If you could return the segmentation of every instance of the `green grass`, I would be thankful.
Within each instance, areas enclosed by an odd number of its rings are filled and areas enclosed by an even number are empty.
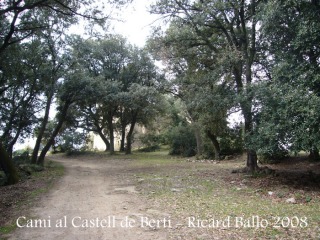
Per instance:
[[[64,173],[64,168],[61,164],[48,160],[45,164],[45,170],[41,171],[32,172],[31,179],[27,181],[32,181],[33,183],[37,182],[41,182],[41,185],[37,188],[27,193],[21,198],[16,202],[16,207],[18,207],[13,210],[18,212],[24,206],[28,206],[32,207],[36,201],[36,198],[49,190],[52,186],[57,178],[60,178]],[[5,237],[1,237],[1,235],[9,234],[16,229],[16,222],[15,224],[16,219],[12,219],[10,224],[4,226],[0,226],[0,239],[6,239]]]
[[[34,179],[42,180],[45,184],[35,190],[31,191],[28,195],[27,201],[31,204],[35,198],[39,196],[44,193],[48,192],[54,183],[56,179],[62,177],[64,174],[64,166],[59,163],[48,160],[45,164],[45,170],[40,172],[34,172],[32,175]]]
[[[261,189],[257,192],[257,188],[248,184],[239,185],[239,182],[247,182],[262,181],[268,176],[260,176],[257,178],[247,178],[243,175],[233,175],[230,173],[232,164],[227,161],[216,165],[204,163],[190,163],[185,161],[186,159],[173,159],[164,151],[151,153],[139,153],[134,155],[135,161],[131,164],[139,170],[136,176],[138,182],[137,184],[142,193],[152,200],[165,211],[169,212],[173,218],[183,221],[190,216],[196,216],[201,219],[209,219],[213,217],[217,219],[224,219],[229,216],[234,220],[237,218],[243,217],[251,227],[240,226],[239,228],[232,227],[229,231],[233,231],[238,236],[245,238],[276,239],[315,239],[320,236],[319,226],[320,226],[320,208],[319,193],[317,198],[313,199],[308,195],[305,196],[294,189],[290,189],[286,186],[277,187],[278,194],[281,198],[270,198],[267,193],[270,189]],[[258,216],[260,220],[265,220],[269,223],[267,228],[260,227],[251,222],[253,216]],[[289,193],[293,193],[297,200],[307,199],[302,203],[294,204],[289,204],[284,201],[289,197]],[[231,184],[229,178],[236,178],[236,183]],[[285,226],[292,221],[292,226],[287,227]],[[230,172],[225,170],[230,168]]]
[[[218,164],[191,162],[187,162],[185,158],[173,157],[168,155],[168,149],[160,149],[162,150],[149,153],[134,151],[132,155],[126,155],[122,153],[111,154],[104,152],[82,154],[86,159],[117,160],[124,160],[130,169],[131,177],[140,193],[147,198],[151,208],[158,208],[165,213],[169,213],[172,219],[183,223],[189,216],[194,216],[200,219],[216,219],[223,220],[231,217],[233,225],[226,230],[217,228],[207,229],[198,228],[194,229],[168,230],[173,236],[186,234],[184,239],[210,239],[206,235],[229,239],[316,239],[320,237],[320,192],[313,192],[301,191],[290,186],[274,183],[270,185],[260,184],[271,179],[267,176],[261,175],[252,178],[242,174],[231,174],[231,169],[243,166],[243,161],[222,161]],[[31,192],[27,200],[32,204],[32,200],[47,190],[54,183],[54,179],[63,175],[63,167],[57,163],[49,161],[46,167],[47,171],[33,173],[37,179],[47,179],[47,184],[43,187]],[[268,228],[258,227],[251,221],[254,216],[258,216],[260,220],[268,221]],[[235,218],[244,218],[244,224],[252,226],[245,226],[235,227]],[[296,199],[298,204],[289,204],[284,201],[293,195]],[[287,223],[288,219],[296,225],[298,220],[298,227],[285,227],[280,225]],[[0,227],[0,232],[10,232],[13,225]],[[268,191],[274,191],[273,195],[269,196]]]
[[[186,162],[186,158],[168,156],[168,149],[163,149],[159,151],[151,152],[144,152],[134,151],[132,155],[126,155],[122,153],[111,155],[107,152],[86,154],[87,159],[127,160],[137,185],[137,189],[152,202],[154,206],[158,206],[178,221],[183,221],[190,216],[196,216],[202,219],[209,219],[213,217],[217,219],[224,219],[229,216],[234,220],[241,217],[252,227],[242,226],[238,228],[232,227],[227,232],[241,238],[268,239],[313,239],[319,237],[320,233],[318,226],[320,225],[320,197],[299,192],[291,187],[283,185],[270,188],[246,183],[255,183],[262,182],[268,179],[267,175],[258,175],[249,177],[241,174],[231,174],[231,169],[245,165],[242,161],[222,161],[218,164]],[[269,224],[267,228],[257,227],[251,221],[253,216],[258,216],[260,220],[266,220]],[[221,235],[221,232],[215,233],[215,229],[195,229],[195,235],[189,238],[196,239],[196,234],[201,234],[205,231]],[[298,227],[282,227],[282,220],[285,226],[287,219],[300,222]],[[284,201],[292,196],[299,200],[299,204],[289,204]],[[274,191],[274,197],[268,196],[268,191]],[[306,221],[308,226],[304,227]]]
[[[0,228],[0,233],[5,234],[7,234],[11,232],[16,229],[17,225],[16,227],[16,224],[10,224],[12,225],[2,226]]]

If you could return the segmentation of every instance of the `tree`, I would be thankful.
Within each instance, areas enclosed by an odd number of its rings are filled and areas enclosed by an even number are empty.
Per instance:
[[[65,45],[63,34],[64,30],[62,26],[56,23],[53,24],[49,30],[43,30],[38,36],[38,51],[35,53],[39,54],[39,60],[42,64],[36,69],[35,73],[39,76],[41,83],[43,91],[44,98],[43,103],[44,113],[39,122],[40,126],[37,132],[36,141],[32,154],[31,158],[31,162],[35,164],[37,161],[38,154],[40,149],[40,145],[49,120],[50,110],[56,94],[57,93],[58,83],[63,77],[68,66],[67,61],[68,56],[62,52],[66,50],[61,47]],[[54,28],[58,28],[60,30],[54,30]]]
[[[133,133],[135,127],[138,122],[142,125],[147,125],[150,121],[154,119],[155,116],[161,112],[162,101],[161,96],[157,90],[153,87],[142,85],[133,82],[129,90],[129,94],[131,98],[131,102],[125,107],[129,109],[126,110],[130,112],[130,125],[129,130],[126,137],[127,146],[126,147],[126,154],[131,154],[132,147]]]
[[[261,109],[258,119],[259,122],[255,138],[257,147],[260,151],[272,154],[291,150],[296,152],[302,150],[310,152],[310,158],[319,159],[319,135],[318,131],[319,127],[319,82],[320,70],[319,65],[320,49],[318,43],[320,39],[319,28],[320,6],[318,1],[297,1],[268,1],[264,6],[261,16],[262,21],[263,44],[266,50],[264,53],[266,58],[270,59],[269,64],[269,71],[270,81],[258,87],[265,89],[258,94],[261,105]]]
[[[7,152],[3,146],[1,142],[0,143],[0,150],[1,158],[0,165],[7,177],[7,184],[11,185],[12,184],[16,184],[19,180],[19,176],[17,171]]]
[[[75,103],[81,100],[84,93],[88,93],[87,87],[91,79],[86,76],[80,73],[75,71],[76,72],[69,72],[68,76],[65,77],[63,82],[60,86],[58,93],[58,101],[59,103],[57,109],[57,122],[51,134],[43,148],[38,158],[37,163],[39,165],[44,165],[44,159],[51,146],[53,145],[56,137],[61,131],[64,124],[69,116],[69,112]],[[89,93],[94,95],[94,92]]]
[[[160,77],[152,60],[145,51],[129,45],[124,37],[117,35],[106,35],[104,38],[95,40],[85,40],[78,38],[73,40],[74,47],[73,54],[77,60],[77,67],[91,78],[89,85],[92,90],[93,88],[96,94],[90,94],[84,93],[82,101],[78,101],[76,118],[77,126],[98,133],[105,143],[107,149],[112,153],[115,151],[114,146],[114,137],[117,130],[121,135],[121,145],[120,150],[124,151],[125,147],[125,142],[127,143],[126,152],[131,154],[131,144],[133,137],[134,128],[137,123],[146,124],[154,115],[155,109],[161,104],[155,104],[154,101],[159,99],[159,95],[154,88],[160,84]]]
[[[66,26],[76,22],[79,16],[88,20],[94,20],[102,24],[109,18],[105,14],[104,9],[105,5],[99,1],[99,8],[97,8],[93,2],[89,0],[72,1],[60,0],[40,0],[26,1],[18,0],[16,1],[4,1],[0,6],[0,27],[1,31],[0,36],[0,55],[11,45],[17,43],[34,35],[37,31],[41,31],[44,29],[50,29],[49,21],[42,22],[40,17],[44,16],[51,22],[57,22],[57,19]],[[106,2],[112,4],[120,6],[131,1],[115,1],[111,0]]]
[[[48,30],[53,25],[58,22],[65,27],[67,27],[77,22],[78,16],[102,25],[109,17],[104,15],[104,7],[99,3],[99,9],[96,8],[94,1],[88,0],[75,1],[45,0],[26,1],[18,0],[16,1],[4,1],[0,3],[0,62],[2,62],[9,56],[13,46],[18,44],[24,41],[28,41],[31,37],[45,29]],[[10,160],[7,156],[4,144],[1,140],[0,147],[0,161],[6,161],[0,164],[2,165],[7,165]],[[116,6],[120,6],[130,1],[123,0],[119,1],[111,0],[107,2]],[[6,88],[7,87],[1,88],[1,95]],[[15,135],[18,136],[20,133]]]
[[[25,43],[20,45],[12,46],[11,51],[11,55],[0,58],[1,91],[0,100],[0,121],[1,123],[0,128],[1,132],[0,143],[0,163],[7,176],[8,184],[15,184],[19,179],[17,172],[11,158],[13,146],[18,140],[30,136],[35,119],[34,115],[37,113],[38,107],[38,95],[40,91],[40,86],[37,77],[33,75],[34,71],[39,65],[33,61],[30,57],[35,49],[35,46],[31,43]]]
[[[131,154],[132,147],[133,133],[136,123],[146,127],[156,116],[162,112],[163,103],[161,95],[159,91],[163,84],[164,80],[163,76],[158,71],[153,61],[148,53],[143,49],[134,48],[131,48],[129,61],[124,70],[121,77],[122,82],[122,86],[121,111],[119,117],[122,136],[121,142],[123,145],[121,146],[124,150],[124,137],[127,143],[126,150],[126,154]],[[126,137],[125,136],[126,128],[129,124],[129,129]]]
[[[13,146],[18,140],[28,136],[31,132],[31,128],[35,120],[34,114],[36,114],[38,107],[38,95],[40,91],[40,86],[38,80],[33,74],[34,71],[39,65],[31,61],[27,62],[28,57],[35,49],[35,45],[26,43],[20,46],[16,46],[9,59],[4,59],[1,65],[1,71],[2,93],[0,97],[1,107],[0,106],[1,134],[0,139],[3,143],[10,157],[12,153]]]
[[[217,83],[221,82],[227,84],[230,88],[234,90],[234,99],[237,99],[233,107],[235,108],[240,107],[243,114],[245,133],[248,137],[252,134],[254,126],[253,118],[254,114],[254,94],[252,86],[254,73],[252,68],[256,65],[257,49],[256,44],[258,35],[256,28],[257,23],[256,12],[259,7],[260,1],[221,1],[186,1],[172,0],[170,1],[159,1],[152,7],[152,12],[160,14],[173,19],[172,24],[176,26],[166,32],[171,36],[165,47],[175,45],[185,48],[185,53],[195,52],[198,58],[204,60],[197,65],[197,69],[207,69],[211,71]],[[248,148],[246,169],[251,172],[258,170],[256,152],[253,148]],[[179,34],[174,37],[174,33],[178,33],[178,28],[180,32],[190,34]],[[183,62],[179,66],[187,63]]]
[[[129,62],[128,47],[126,41],[123,37],[107,35],[103,39],[95,40],[90,40],[76,39],[74,42],[73,54],[78,60],[77,64],[79,68],[83,68],[85,73],[89,75],[92,80],[90,84],[91,88],[96,90],[94,95],[82,95],[85,96],[89,96],[80,101],[78,106],[80,112],[78,121],[80,126],[89,130],[93,130],[99,134],[106,144],[106,148],[110,151],[111,154],[115,152],[114,145],[115,117],[118,111],[121,98],[120,92],[122,87],[121,76],[124,66]],[[105,135],[106,130],[107,131],[108,139]]]

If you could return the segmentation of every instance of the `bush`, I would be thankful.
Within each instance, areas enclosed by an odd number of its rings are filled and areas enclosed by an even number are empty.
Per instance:
[[[88,137],[86,132],[78,132],[73,129],[67,129],[57,137],[55,146],[53,146],[53,152],[63,152],[69,154],[69,153],[85,151],[87,147]]]
[[[29,154],[29,150],[24,149],[21,149],[17,150],[12,153],[13,157],[18,156],[29,156],[30,152]]]
[[[158,145],[154,145],[152,146],[141,148],[137,151],[141,152],[153,152],[159,150],[160,150],[160,146]]]
[[[223,137],[222,135],[222,137],[219,142],[220,142],[221,155],[230,155],[239,154],[243,152],[244,150],[244,142],[242,138],[241,127],[239,126],[235,126],[237,127],[227,129],[227,131]]]
[[[20,164],[19,166],[19,170],[20,170],[28,174],[29,175],[30,175],[34,172],[39,172],[44,170],[43,166],[41,166],[34,164]]]
[[[286,158],[290,155],[289,154],[288,150],[285,149],[280,147],[276,147],[272,149],[261,149],[257,152],[258,154],[258,160],[262,163],[277,163]]]
[[[7,180],[6,174],[2,171],[0,169],[0,186],[4,186],[6,184]]]
[[[170,147],[170,151],[169,154],[172,155],[181,155],[185,157],[188,157],[196,155],[196,141],[193,130],[187,125],[180,125],[170,129],[167,133],[167,141]]]
[[[13,158],[12,158],[14,163],[17,165],[25,163],[29,163],[31,159],[30,160],[30,155],[28,150],[18,150],[14,152],[13,153]]]
[[[226,132],[219,137],[218,140],[220,147],[220,157],[222,160],[225,156],[230,155],[241,154],[244,150],[244,142],[242,138],[241,127],[237,126],[235,127],[226,129]],[[213,159],[215,156],[213,144],[207,136],[205,136],[204,139],[204,157],[206,158]]]
[[[139,151],[144,152],[150,152],[155,151],[159,149],[160,149],[161,139],[162,138],[158,135],[154,133],[148,133],[143,135],[140,138],[141,143],[146,147],[142,147],[144,148],[139,149]]]

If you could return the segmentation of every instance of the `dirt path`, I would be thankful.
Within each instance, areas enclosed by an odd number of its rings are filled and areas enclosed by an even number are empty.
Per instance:
[[[71,158],[58,158],[54,160],[64,164],[66,171],[65,176],[55,184],[53,188],[41,200],[41,202],[28,213],[21,212],[21,218],[17,221],[20,226],[12,235],[9,239],[73,239],[91,239],[134,240],[167,239],[165,227],[168,227],[168,222],[164,221],[165,216],[155,210],[148,207],[146,200],[140,197],[131,181],[132,175],[128,166],[128,160],[91,160]],[[156,223],[159,223],[160,227],[154,227]]]

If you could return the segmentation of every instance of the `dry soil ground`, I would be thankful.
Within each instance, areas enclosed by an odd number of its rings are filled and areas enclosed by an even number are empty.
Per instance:
[[[226,161],[197,161],[193,159],[177,159],[169,157],[166,151],[144,154],[136,153],[132,156],[102,154],[98,153],[80,156],[66,157],[62,155],[56,155],[49,157],[65,166],[65,175],[54,183],[48,191],[31,201],[24,197],[22,206],[14,202],[24,190],[33,192],[36,187],[41,188],[43,184],[37,180],[30,179],[17,185],[0,188],[0,222],[0,226],[7,225],[10,219],[19,219],[16,230],[3,236],[6,239],[87,239],[140,240],[166,239],[175,240],[250,239],[320,239],[320,163],[311,163],[302,158],[290,159],[280,164],[268,166],[276,171],[275,175],[250,176],[238,173],[233,175],[230,170],[242,168],[245,160],[240,157]],[[238,218],[250,220],[255,216],[269,223],[265,228],[252,221],[237,227],[234,221]],[[187,221],[191,216],[202,221],[197,227],[189,226]],[[217,224],[210,227],[208,222],[213,219],[225,224]],[[286,201],[294,197],[294,203]],[[226,224],[230,218],[230,227]],[[47,176],[43,179],[51,178]]]
[[[65,167],[65,176],[55,184],[53,188],[41,199],[40,204],[29,211],[20,213],[19,225],[24,227],[18,227],[8,238],[17,240],[30,239],[102,239],[108,240],[121,239],[134,240],[139,239],[143,240],[158,239],[166,239],[165,231],[158,230],[154,230],[154,224],[153,220],[160,220],[162,214],[148,207],[146,202],[137,196],[134,186],[126,176],[128,172],[127,164],[129,160],[88,160],[85,158],[59,158],[55,157],[55,161],[62,163]]]

